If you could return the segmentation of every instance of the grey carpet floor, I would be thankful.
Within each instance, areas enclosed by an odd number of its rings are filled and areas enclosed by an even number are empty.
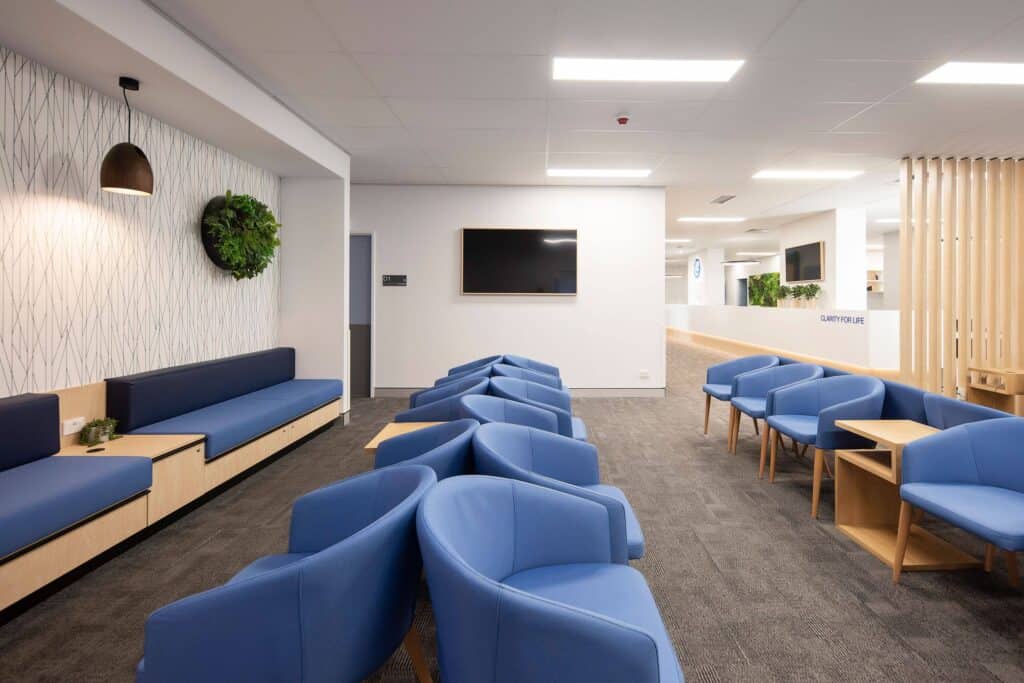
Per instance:
[[[649,580],[689,681],[1024,681],[1024,596],[1008,587],[1002,566],[990,576],[980,571],[908,574],[900,586],[891,586],[887,568],[834,529],[830,486],[825,487],[820,521],[809,518],[810,474],[808,464],[785,455],[774,486],[756,478],[758,442],[745,422],[738,455],[725,453],[725,407],[715,404],[710,436],[702,436],[703,401],[699,390],[705,366],[720,359],[712,353],[669,343],[667,398],[585,398],[574,401],[599,449],[603,479],[625,489],[645,530],[648,556],[634,564]],[[335,426],[88,572],[0,627],[0,681],[130,681],[141,653],[145,615],[168,602],[219,584],[257,557],[285,549],[291,502],[306,491],[371,467],[361,447],[405,402],[395,399],[354,401],[349,427]],[[408,657],[400,649],[372,681],[413,681]],[[983,550],[980,542],[953,528],[926,519],[930,529],[977,555]],[[427,599],[421,599],[416,622],[432,656],[436,638]]]

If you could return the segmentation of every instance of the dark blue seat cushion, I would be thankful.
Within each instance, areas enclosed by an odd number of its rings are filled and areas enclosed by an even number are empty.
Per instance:
[[[624,493],[618,487],[602,484],[584,486],[583,488],[614,498],[624,506],[628,555],[630,559],[638,559],[643,557],[645,552],[645,542],[641,526],[631,506]]]
[[[291,348],[278,348],[270,350],[186,365],[172,367],[139,374],[106,380],[107,402],[107,415],[119,420],[119,430],[126,432],[293,379],[295,372],[295,351]]]
[[[704,384],[702,388],[704,392],[719,400],[726,401],[730,400],[731,396],[731,385],[723,384]]]
[[[60,449],[59,422],[59,398],[53,394],[23,394],[21,395],[0,399],[0,432],[3,436],[0,446],[0,471],[20,466],[54,454]]]
[[[91,456],[50,456],[0,473],[0,557],[7,555],[87,518],[111,506],[148,489],[152,482],[152,464],[150,458],[140,457]]]
[[[911,504],[917,506],[1006,550],[1024,551],[1024,493],[1009,489],[985,485],[958,483],[921,483],[902,484],[900,491],[902,498]]]
[[[211,460],[296,418],[340,396],[342,387],[339,380],[292,380],[263,390],[257,391],[132,430],[131,434],[203,434],[206,438],[206,459]]]
[[[657,647],[660,682],[682,683],[683,677],[672,642],[668,635],[650,589],[641,573],[627,565],[582,563],[547,566],[530,569],[513,574],[502,581],[504,585],[562,604],[570,606],[639,628],[651,636]]]
[[[732,398],[732,404],[738,409],[745,414],[757,418],[763,418],[765,415],[767,399],[756,397],[745,396]]]

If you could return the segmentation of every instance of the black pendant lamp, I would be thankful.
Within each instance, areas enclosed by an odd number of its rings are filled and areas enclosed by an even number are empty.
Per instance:
[[[133,195],[148,196],[152,194],[154,181],[152,168],[144,152],[131,142],[131,108],[128,102],[127,91],[138,91],[140,86],[137,79],[122,75],[119,79],[128,114],[128,141],[117,144],[108,151],[101,164],[101,189],[109,192]]]

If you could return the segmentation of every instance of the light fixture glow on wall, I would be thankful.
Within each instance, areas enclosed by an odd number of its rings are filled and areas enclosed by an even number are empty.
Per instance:
[[[726,266],[753,265],[760,263],[756,260],[746,259],[739,259],[733,260],[722,261],[722,265]]]
[[[560,168],[547,168],[547,177],[584,178],[646,178],[652,173],[651,169],[582,169]]]
[[[901,223],[901,218],[880,218],[875,221],[875,223],[880,224],[897,224]]]
[[[753,174],[753,179],[805,180],[842,180],[854,178],[863,174],[863,170],[811,170],[789,169],[765,169]]]
[[[777,252],[768,252],[746,251],[740,251],[736,252],[736,256],[747,257],[768,257],[777,255]]]
[[[880,244],[868,243],[870,244],[866,244],[866,250],[871,251],[880,251],[884,250],[884,245]]]
[[[119,80],[127,110],[128,120],[128,140],[117,144],[109,150],[102,162],[100,183],[103,190],[108,192],[133,195],[148,196],[152,194],[154,181],[152,168],[144,152],[131,142],[131,109],[127,96],[127,90],[139,91],[139,80],[122,75]]]
[[[666,274],[665,277],[667,279],[679,279],[683,278],[683,275],[675,274]]]
[[[917,80],[917,83],[932,84],[977,84],[1000,85],[1024,85],[1024,63],[976,62],[948,62]]]
[[[707,216],[685,216],[677,219],[677,222],[686,223],[741,223],[747,220],[745,217],[729,217]]]
[[[693,240],[689,238],[669,238],[665,240],[668,243],[673,243],[684,244],[691,243]]]
[[[633,82],[725,82],[730,80],[743,64],[745,60],[677,60],[655,59],[607,59],[554,57],[552,71],[554,80]]]

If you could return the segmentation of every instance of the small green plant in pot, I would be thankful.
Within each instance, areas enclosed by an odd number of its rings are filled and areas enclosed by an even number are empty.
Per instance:
[[[115,432],[117,420],[112,418],[102,418],[90,421],[83,426],[79,434],[79,439],[82,444],[91,446],[111,440],[121,438]]]
[[[267,206],[250,195],[237,195],[227,190],[224,196],[211,199],[204,211],[201,229],[204,248],[208,256],[218,267],[230,271],[236,280],[254,278],[265,270],[273,260],[276,248],[280,245],[278,230],[281,226]]]

